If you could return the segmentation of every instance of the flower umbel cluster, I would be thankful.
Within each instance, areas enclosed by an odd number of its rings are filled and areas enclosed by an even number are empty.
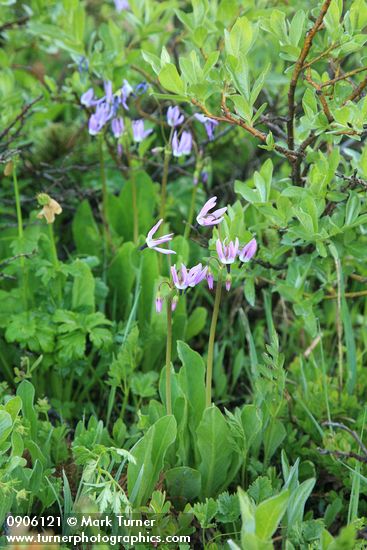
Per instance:
[[[180,291],[184,291],[190,287],[192,288],[198,284],[205,278],[207,271],[208,267],[203,267],[201,263],[200,263],[190,269],[189,269],[182,263],[180,271],[176,270],[176,265],[171,267],[171,273],[174,286]]]
[[[257,243],[254,237],[241,249],[238,236],[234,241],[222,240],[218,238],[216,242],[217,262],[226,266],[227,273],[225,281],[226,290],[229,291],[232,283],[231,266],[238,258],[241,264],[249,262],[256,252],[257,248]],[[210,290],[214,288],[214,277],[210,267],[199,263],[191,268],[187,268],[185,264],[182,263],[179,269],[175,265],[170,268],[172,280],[172,283],[164,282],[169,286],[171,297],[173,292],[184,293],[190,288],[193,288],[205,279]],[[223,220],[227,209],[226,207],[210,212],[217,205],[217,197],[212,197],[205,204],[200,211],[197,217],[198,224],[202,226],[212,226],[220,224]],[[175,250],[161,248],[160,245],[172,240],[173,232],[154,239],[154,236],[163,222],[161,218],[152,228],[148,233],[145,244],[140,249],[150,248],[155,250],[164,254],[175,254]],[[162,312],[163,298],[159,290],[157,295],[155,304],[157,313]],[[178,299],[177,294],[174,294],[171,300],[172,311],[176,308]]]

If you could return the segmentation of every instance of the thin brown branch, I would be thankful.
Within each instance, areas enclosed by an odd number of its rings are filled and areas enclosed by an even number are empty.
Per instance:
[[[266,142],[267,134],[248,124],[240,118],[236,118],[230,111],[225,102],[225,98],[222,98],[221,108],[225,116],[217,116],[212,113],[202,104],[194,98],[191,100],[192,104],[198,107],[207,117],[220,122],[224,122],[239,126],[258,139],[263,142]],[[292,163],[299,157],[299,153],[295,151],[290,151],[286,148],[277,144],[275,146],[275,150],[283,155]]]
[[[367,457],[363,456],[351,451],[350,452],[346,452],[337,450],[330,450],[326,449],[318,448],[318,452],[322,455],[329,455],[334,456],[337,458],[345,458],[354,459],[360,462],[367,463]]]
[[[0,33],[6,30],[9,30],[15,27],[18,27],[23,25],[28,22],[29,18],[29,16],[23,16],[21,18],[7,22],[0,26]]]
[[[321,10],[313,26],[307,34],[300,54],[296,62],[291,79],[288,95],[288,120],[287,124],[288,140],[288,150],[294,150],[294,128],[295,106],[295,93],[299,76],[312,45],[313,39],[315,35],[321,26],[324,18],[328,10],[332,0],[325,0],[321,8]]]
[[[308,83],[316,90],[316,94],[319,99],[324,113],[329,123],[333,122],[334,120],[325,97],[319,84],[312,80],[311,75],[311,68],[306,71],[305,77]]]
[[[278,264],[276,265],[272,264],[269,262],[258,259],[254,259],[253,262],[265,268],[270,269],[279,270],[279,271],[287,269],[287,265],[285,264]]]
[[[326,421],[321,424],[324,426],[332,427],[334,428],[338,428],[345,431],[351,435],[355,440],[358,444],[361,450],[367,458],[367,448],[363,443],[358,434],[347,426],[342,423],[336,422],[330,421],[332,422]]]
[[[363,80],[357,87],[344,101],[342,105],[344,106],[348,101],[352,101],[359,98],[367,85],[367,75]]]
[[[1,261],[0,264],[0,268],[4,267],[17,260],[17,259],[24,258],[29,258],[33,256],[36,252],[36,250],[31,251],[33,252],[27,253],[20,253],[11,257]]]
[[[361,72],[367,71],[367,66],[365,67],[361,67],[350,71],[332,79],[326,82],[324,82],[320,85],[320,89],[334,84],[340,81],[345,80]]]
[[[31,108],[38,102],[43,98],[43,95],[40,95],[26,105],[25,105],[21,111],[15,118],[0,134],[0,140],[2,140],[10,131],[17,123],[19,121],[23,121],[23,119]]]
[[[314,58],[307,63],[303,65],[302,70],[309,68],[312,65],[320,60],[327,55],[334,49],[336,49],[339,45],[339,43],[335,43],[330,46],[323,52],[319,55]]]

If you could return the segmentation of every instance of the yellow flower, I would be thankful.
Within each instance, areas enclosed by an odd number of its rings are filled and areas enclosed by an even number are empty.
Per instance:
[[[41,219],[45,218],[48,224],[54,223],[55,219],[55,215],[62,213],[62,208],[59,203],[48,195],[44,193],[37,195],[38,202],[42,206],[42,210],[37,214],[37,218]]]

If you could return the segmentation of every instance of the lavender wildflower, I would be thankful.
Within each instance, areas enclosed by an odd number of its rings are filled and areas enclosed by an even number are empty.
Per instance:
[[[180,112],[180,110],[178,106],[173,106],[175,107],[169,106],[167,112],[167,122],[169,126],[174,127],[175,127],[179,125],[184,121],[184,117]]]
[[[130,5],[128,1],[129,0],[114,0],[116,10],[119,12],[130,9]]]
[[[89,88],[85,93],[83,93],[80,99],[81,104],[87,107],[91,107],[91,106],[95,105],[96,101],[94,97],[94,92],[93,88]]]
[[[147,82],[142,82],[135,86],[135,94],[139,96],[145,94],[147,91],[149,86],[148,86]]]
[[[219,123],[215,120],[205,116],[205,115],[198,113],[194,115],[197,120],[203,124],[206,130],[208,138],[211,142],[214,138],[214,132],[215,128]]]
[[[119,138],[122,134],[124,130],[124,123],[122,118],[120,117],[115,117],[117,118],[113,118],[111,122],[111,127],[113,134],[115,138]]]
[[[145,138],[151,134],[153,130],[151,129],[145,130],[144,127],[144,122],[143,118],[132,122],[133,138],[136,143],[138,143],[142,142]]]
[[[112,83],[109,79],[108,81],[104,81],[105,99],[105,101],[109,104],[111,104],[113,101],[113,96]]]
[[[121,103],[124,108],[124,109],[129,110],[127,103],[127,100],[132,93],[133,93],[133,89],[132,87],[126,79],[123,80],[123,85],[121,89],[121,93],[120,98]]]
[[[89,123],[89,132],[91,135],[95,135],[99,133],[102,129],[110,117],[111,111],[109,106],[105,103],[101,103],[97,105],[95,113],[90,116]]]
[[[172,149],[174,157],[180,157],[184,155],[188,155],[191,153],[192,145],[192,137],[190,132],[184,131],[181,136],[179,141],[177,133],[175,130],[172,142]]]

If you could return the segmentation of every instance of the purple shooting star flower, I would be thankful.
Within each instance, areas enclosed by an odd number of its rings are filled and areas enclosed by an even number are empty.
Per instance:
[[[145,130],[144,127],[144,122],[143,118],[132,122],[133,138],[136,143],[138,143],[142,142],[145,138],[151,134],[153,130],[151,129]]]
[[[184,155],[188,155],[191,153],[192,145],[192,136],[190,132],[184,131],[181,136],[179,141],[177,133],[175,130],[172,142],[172,147],[173,155],[178,158]]]
[[[111,122],[111,127],[113,134],[115,138],[119,138],[122,134],[124,130],[124,123],[122,118],[120,117],[115,117],[117,118],[113,118]]]
[[[188,271],[185,265],[183,263],[181,266],[180,274],[176,269],[176,265],[172,266],[171,267],[171,273],[173,282],[175,286],[178,290],[184,290],[188,288]]]
[[[184,117],[180,112],[180,110],[178,106],[173,106],[175,107],[169,106],[167,112],[167,122],[169,126],[174,127],[175,127],[179,125],[184,121]]]
[[[171,267],[172,280],[175,286],[178,290],[185,290],[190,287],[193,287],[200,283],[205,277],[207,272],[207,267],[203,267],[201,263],[200,263],[190,269],[188,269],[183,263],[181,266],[180,272],[177,271],[175,265]]]
[[[205,279],[208,268],[207,267],[203,267],[201,263],[200,263],[195,266],[189,270],[188,277],[188,285],[189,287],[193,287],[200,283],[203,279]]]
[[[203,124],[206,130],[209,141],[212,141],[214,138],[214,132],[215,128],[219,123],[219,122],[204,115],[199,113],[197,113],[194,115],[197,120]]]
[[[156,233],[163,221],[161,218],[151,229],[148,233],[146,238],[146,242],[140,249],[142,250],[148,248],[155,250],[164,254],[176,254],[176,252],[170,249],[164,249],[159,247],[159,245],[172,240],[173,233],[165,235],[156,239],[153,238],[154,234]]]
[[[234,263],[238,252],[239,246],[239,241],[237,237],[234,242],[231,240],[227,246],[226,241],[228,239],[224,239],[223,244],[219,238],[216,242],[216,248],[218,256],[220,261],[227,266],[227,270],[231,269],[230,268],[230,264]]]
[[[225,280],[225,287],[228,293],[229,289],[230,291],[232,280],[232,278],[230,273],[228,273]]]
[[[218,209],[213,212],[209,213],[211,209],[215,208],[217,199],[216,195],[208,200],[202,208],[198,215],[196,219],[198,224],[202,226],[211,226],[219,224],[224,220],[223,216],[227,210],[226,207]]]
[[[240,262],[245,263],[249,262],[256,253],[257,249],[257,243],[255,238],[254,238],[249,241],[239,253],[239,258]]]

